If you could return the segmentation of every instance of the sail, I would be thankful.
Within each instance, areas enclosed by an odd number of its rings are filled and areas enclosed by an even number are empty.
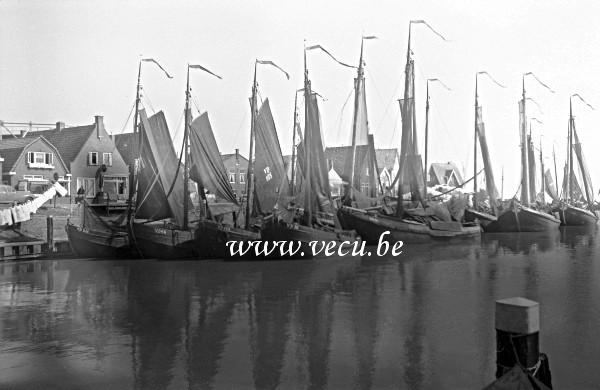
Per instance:
[[[256,118],[255,137],[256,144],[255,149],[254,175],[255,185],[255,199],[258,203],[259,209],[263,212],[271,212],[279,202],[283,200],[282,196],[286,193],[289,187],[288,179],[284,166],[284,161],[282,156],[281,149],[268,98],[261,107]]]
[[[403,186],[408,185],[413,197],[421,201],[424,187],[421,157],[418,153],[418,146],[416,137],[414,79],[414,62],[411,58],[407,63],[406,69],[405,98],[400,100],[400,104],[402,120],[402,135],[400,159],[400,182]]]
[[[568,164],[565,164],[564,170],[563,183],[563,187],[562,185],[563,190],[564,198],[567,198],[572,201],[581,201],[584,196],[578,181],[575,175],[573,174],[568,175]],[[571,193],[567,193],[567,177],[570,177],[569,186],[570,186],[569,191]]]
[[[303,167],[302,172],[309,178],[310,182],[311,193],[305,193],[304,208],[314,210],[325,212],[332,212],[330,197],[330,189],[327,163],[324,152],[320,126],[320,116],[317,103],[317,98],[316,94],[312,93],[306,103],[308,116],[306,120],[305,136],[302,148],[304,155],[310,148],[310,164],[307,164],[306,157],[304,157]],[[310,173],[303,168],[310,165]],[[308,145],[303,145],[308,142]]]
[[[142,144],[140,149],[141,165],[138,177],[137,207],[136,216],[149,219],[161,219],[173,216],[180,227],[183,223],[183,204],[184,198],[183,181],[183,171],[178,168],[178,159],[171,138],[164,114],[162,110],[148,119],[144,110],[140,110],[140,115],[142,138]]]
[[[477,107],[476,115],[477,115],[476,121],[477,125],[476,130],[480,145],[484,168],[486,187],[489,198],[490,206],[494,211],[497,206],[498,192],[495,183],[489,150],[488,148],[485,130],[485,125],[482,119],[482,107]]]
[[[368,142],[368,124],[365,89],[365,79],[362,77],[354,79],[356,102],[351,134],[354,136],[354,147],[347,148],[344,158],[344,169],[341,175],[343,179],[353,183],[353,188],[361,190],[361,183],[369,182],[366,176],[367,171],[365,168],[370,161],[370,156]],[[352,169],[354,168],[354,178],[351,181]],[[353,145],[352,138],[349,143]],[[354,167],[352,165],[354,160]]]
[[[237,200],[230,184],[226,170],[221,157],[207,113],[207,111],[194,120],[191,124],[190,129],[190,141],[191,149],[190,156],[191,160],[190,169],[190,178],[198,183],[203,188],[214,194],[218,197],[227,201],[237,204]]]
[[[558,196],[557,188],[556,188],[552,174],[550,170],[551,169],[546,169],[544,173],[544,179],[546,192],[549,194],[553,201],[557,201],[559,197]]]
[[[529,190],[529,198],[530,202],[535,203],[536,199],[536,166],[533,142],[531,140],[531,135],[527,135],[527,140],[528,150],[527,148],[528,156],[528,168]]]
[[[573,125],[573,130],[574,140],[573,149],[577,157],[581,174],[585,196],[587,203],[591,206],[593,202],[594,194],[593,190],[590,176],[584,158],[581,146],[576,130]]]
[[[526,124],[525,101],[520,99],[519,104],[519,120],[521,144],[521,191],[521,202],[528,206],[529,203],[529,182],[528,159],[528,150],[527,133]]]

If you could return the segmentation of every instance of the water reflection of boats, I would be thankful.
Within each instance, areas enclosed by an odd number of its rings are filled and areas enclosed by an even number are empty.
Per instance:
[[[598,230],[598,225],[588,225],[586,226],[567,226],[561,227],[560,232],[560,242],[564,245],[569,248],[574,248],[580,246],[589,247],[593,247],[593,242]]]
[[[526,254],[537,252],[547,252],[552,250],[558,245],[560,233],[558,229],[544,232],[524,232],[511,234],[509,233],[488,233],[482,236],[482,246],[487,249],[491,256],[499,254],[500,249],[507,250],[515,254],[521,253]]]

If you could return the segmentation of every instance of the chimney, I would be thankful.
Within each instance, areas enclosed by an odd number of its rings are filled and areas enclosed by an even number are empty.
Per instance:
[[[56,122],[56,130],[59,131],[60,131],[65,128],[65,124],[66,123],[58,121],[60,122]]]
[[[239,149],[237,148],[236,147],[235,152],[236,163],[239,163]]]
[[[102,136],[104,128],[103,120],[103,116],[99,115],[96,115],[95,118],[95,126],[97,134],[97,138],[98,136],[99,140]]]

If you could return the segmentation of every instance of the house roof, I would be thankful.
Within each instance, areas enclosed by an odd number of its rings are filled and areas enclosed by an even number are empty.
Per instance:
[[[445,177],[449,177],[449,173],[454,172],[459,183],[463,184],[463,179],[459,169],[458,168],[455,163],[451,162],[446,163],[431,163],[430,171],[436,178],[439,183],[446,183],[443,179]]]
[[[134,158],[133,147],[135,140],[135,133],[131,132],[132,133],[126,133],[118,134],[114,136],[116,148],[126,164],[131,166],[133,162]]]
[[[89,138],[96,127],[95,123],[90,125],[64,128],[60,130],[56,129],[30,132],[24,138],[29,139],[42,136],[44,138],[57,149],[58,153],[67,164],[67,167],[70,168],[70,163],[76,159],[84,144]],[[2,139],[3,143],[8,140]]]
[[[231,158],[235,158],[236,154],[234,153],[230,153],[228,154],[221,154],[222,161],[225,161],[230,159]],[[243,154],[238,153],[239,158],[245,163],[249,162],[248,161],[248,159],[242,155]]]
[[[351,150],[352,146],[339,146],[337,147],[326,147],[325,154],[326,158],[331,161],[334,168],[338,174],[342,174],[344,170],[344,163],[347,153]],[[392,171],[398,155],[398,151],[394,148],[388,149],[375,149],[375,153],[378,167],[380,170],[385,167],[390,171]],[[361,153],[361,149],[366,149],[368,145],[357,145],[357,153]]]
[[[2,167],[3,171],[10,172],[8,171],[13,171],[16,164],[19,159],[23,154],[25,149],[30,145],[40,140],[48,145],[51,149],[55,151],[56,157],[64,166],[68,168],[58,150],[58,149],[43,136],[39,136],[35,137],[13,138],[2,139],[0,143],[0,153],[4,159]]]

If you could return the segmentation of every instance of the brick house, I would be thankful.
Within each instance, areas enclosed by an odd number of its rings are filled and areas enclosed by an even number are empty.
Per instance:
[[[239,149],[236,149],[236,152],[232,154],[224,154],[221,156],[228,175],[229,181],[238,199],[240,199],[244,197],[246,193],[246,174],[248,167],[248,159],[239,154]]]
[[[442,185],[446,185],[455,187],[463,184],[463,179],[459,169],[458,168],[455,163],[451,162],[446,163],[431,163],[428,174],[429,178],[428,183],[429,186]]]
[[[69,190],[71,178],[69,171],[57,148],[42,136],[30,137],[24,138],[5,138],[0,141],[0,153],[3,157],[2,168],[2,182],[11,186],[18,190],[29,190],[36,193],[42,193],[54,178],[55,172],[58,176],[59,182]]]
[[[63,122],[58,122],[55,129],[31,132],[26,135],[27,138],[31,137],[42,136],[55,146],[67,166],[68,170],[72,176],[70,184],[70,193],[74,195],[82,187],[85,191],[86,197],[93,198],[98,190],[95,177],[97,169],[106,164],[104,191],[108,194],[110,199],[127,199],[128,193],[128,166],[117,149],[114,141],[105,128],[102,116],[95,116],[94,124],[74,127],[64,127]]]

